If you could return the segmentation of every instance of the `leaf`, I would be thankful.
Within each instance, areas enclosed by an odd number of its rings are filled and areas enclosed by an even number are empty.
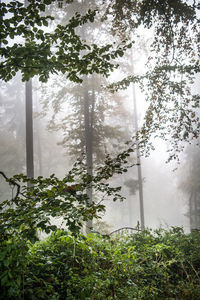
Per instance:
[[[48,27],[48,21],[47,20],[43,20],[43,25],[47,27]]]

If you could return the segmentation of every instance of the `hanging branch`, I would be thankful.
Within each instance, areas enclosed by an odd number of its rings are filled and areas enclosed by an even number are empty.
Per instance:
[[[10,200],[14,201],[17,205],[17,198],[20,192],[20,185],[17,183],[11,178],[11,179],[6,176],[4,172],[0,171],[0,175],[11,185],[16,186],[17,189],[15,197]]]

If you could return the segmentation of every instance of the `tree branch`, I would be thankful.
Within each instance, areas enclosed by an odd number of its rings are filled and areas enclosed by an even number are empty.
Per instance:
[[[8,183],[17,187],[17,191],[15,197],[11,199],[16,203],[18,195],[19,195],[20,191],[20,185],[17,183],[11,178],[11,179],[6,176],[4,172],[0,171],[0,174]]]

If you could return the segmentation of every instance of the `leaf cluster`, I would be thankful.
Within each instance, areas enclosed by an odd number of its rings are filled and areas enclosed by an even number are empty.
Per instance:
[[[39,75],[39,81],[46,82],[51,74],[60,72],[67,75],[70,80],[76,82],[82,82],[81,75],[86,74],[99,73],[107,76],[116,67],[110,60],[123,55],[123,47],[111,50],[112,44],[103,45],[99,47],[95,44],[89,45],[76,34],[76,29],[88,22],[93,22],[96,15],[96,10],[89,10],[84,16],[77,13],[72,17],[66,25],[57,24],[53,32],[47,32],[42,28],[49,25],[48,21],[53,20],[53,16],[41,16],[41,12],[45,11],[45,7],[55,1],[45,1],[41,3],[38,1],[29,1],[28,7],[24,7],[22,3],[18,1],[12,1],[7,4],[1,3],[0,19],[1,35],[0,37],[1,43],[0,53],[2,58],[0,65],[0,78],[7,81],[14,77],[19,70],[22,72],[22,81],[28,80],[36,75]],[[14,40],[12,44],[8,42],[8,39]],[[7,17],[6,14],[11,14],[11,17]],[[21,40],[15,39],[21,37]]]

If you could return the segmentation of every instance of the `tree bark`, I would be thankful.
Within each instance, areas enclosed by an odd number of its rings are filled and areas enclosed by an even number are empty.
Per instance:
[[[137,148],[136,152],[137,158],[137,167],[138,175],[139,193],[140,212],[140,216],[141,228],[143,231],[145,227],[144,214],[144,204],[143,191],[143,187],[142,172],[140,154],[140,150],[137,142]],[[136,84],[132,83],[132,87],[133,103],[134,112],[133,117],[134,115],[134,122],[135,132],[137,135],[138,129],[138,125],[137,106],[135,89],[135,85]],[[133,51],[131,51],[131,69],[134,70],[133,55]]]
[[[32,102],[32,79],[28,80],[30,81],[25,82],[25,101],[26,121],[26,159],[27,177],[30,178],[34,178],[34,167],[33,148],[33,121]],[[29,1],[25,0],[24,5],[26,7],[28,6],[28,2]],[[28,183],[28,186],[30,186],[30,183]]]
[[[26,121],[26,159],[27,173],[27,177],[30,178],[34,178],[34,169],[33,150],[33,121],[32,102],[32,80],[29,80],[29,81],[25,83],[25,93]]]
[[[140,216],[141,228],[143,231],[145,227],[144,214],[144,207],[143,190],[142,172],[141,166],[140,151],[138,145],[137,147],[136,153],[137,157],[137,167],[138,175],[139,193],[140,211]],[[138,130],[138,126],[137,111],[137,107],[136,98],[135,87],[133,83],[133,97],[134,111],[134,115],[135,131],[137,134]]]
[[[92,122],[93,124],[92,118],[93,120],[92,112],[93,114],[92,110],[90,113],[90,102],[88,90],[88,80],[87,76],[85,76],[84,81],[84,125],[85,137],[86,157],[87,173],[89,177],[93,175],[93,129]],[[89,200],[90,205],[91,204],[93,200],[92,190],[92,186],[88,185],[87,191],[87,195]],[[91,231],[92,225],[92,220],[88,220],[86,226],[86,230],[88,234]]]

